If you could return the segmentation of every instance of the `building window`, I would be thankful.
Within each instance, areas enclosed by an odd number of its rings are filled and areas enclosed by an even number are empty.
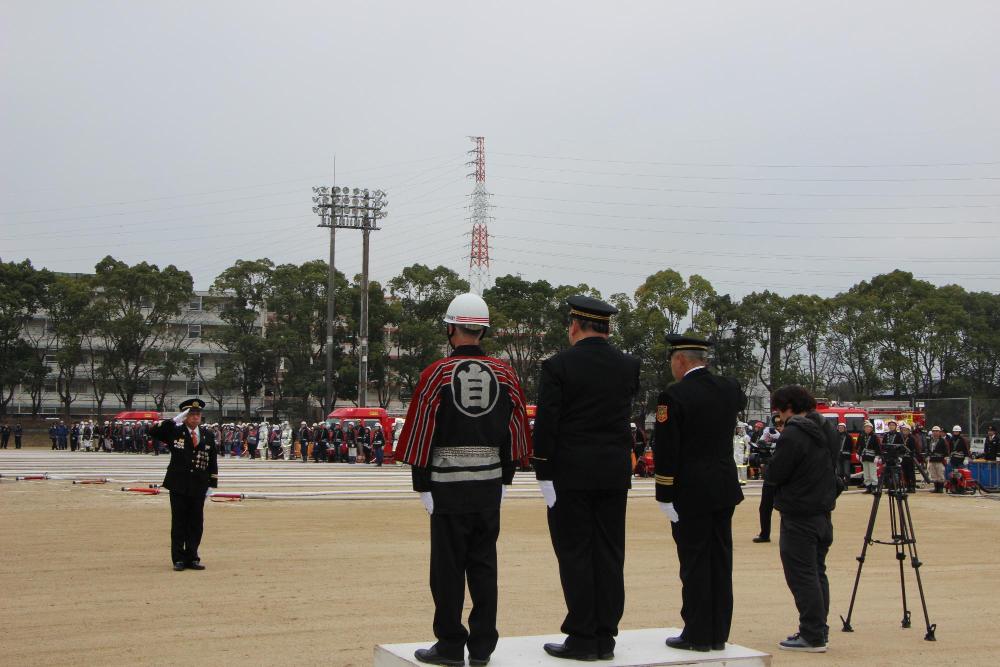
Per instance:
[[[43,383],[43,391],[46,393],[55,393],[57,390],[57,383],[55,379],[46,379]]]
[[[192,296],[189,303],[188,310],[191,311],[202,311],[202,296]]]
[[[44,355],[43,363],[48,371],[52,371],[56,368],[57,364],[56,356],[53,353]]]
[[[186,384],[186,396],[199,396],[202,394],[201,387],[201,383],[197,381],[188,381]]]
[[[188,338],[201,338],[201,330],[202,328],[200,324],[188,324]]]
[[[150,394],[150,383],[148,378],[144,378],[137,381],[136,386],[136,395],[146,394]]]
[[[153,306],[152,300],[148,297],[144,296],[140,298],[140,309],[151,309]]]
[[[50,334],[55,333],[56,327],[54,321],[47,317],[44,321],[44,332]]]
[[[190,355],[191,363],[194,368],[203,368],[205,364],[204,365],[203,355],[200,353],[191,353]]]

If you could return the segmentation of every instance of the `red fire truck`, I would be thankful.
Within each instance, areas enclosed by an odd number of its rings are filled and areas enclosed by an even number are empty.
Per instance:
[[[864,423],[869,418],[869,413],[865,408],[851,404],[843,405],[833,402],[828,402],[823,399],[817,399],[817,411],[834,427],[841,423],[845,424],[848,431],[855,442],[862,431]]]
[[[924,429],[926,428],[926,414],[921,410],[915,410],[907,406],[871,406],[866,408],[869,418],[874,423],[877,419],[884,423],[889,420],[893,420],[898,423],[905,422],[912,427],[919,426]]]

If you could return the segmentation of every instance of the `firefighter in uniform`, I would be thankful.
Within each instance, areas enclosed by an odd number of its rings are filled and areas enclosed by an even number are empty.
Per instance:
[[[849,484],[850,478],[853,473],[853,467],[852,456],[854,452],[854,442],[851,435],[847,430],[845,422],[839,422],[837,426],[837,432],[839,449],[838,468],[838,473],[845,485]]]
[[[187,569],[204,570],[198,551],[203,531],[204,503],[210,487],[218,487],[217,451],[213,432],[200,426],[205,402],[200,399],[194,398],[183,401],[180,405],[181,412],[172,419],[163,420],[149,429],[152,437],[167,444],[170,454],[170,460],[162,486],[170,491],[171,523],[171,560],[176,571]]]
[[[414,652],[418,662],[441,665],[464,665],[467,647],[470,665],[486,665],[497,643],[497,563],[496,544],[500,527],[500,502],[514,475],[514,463],[530,453],[530,437],[524,395],[514,371],[506,363],[486,355],[479,343],[489,325],[489,309],[480,296],[469,293],[454,297],[444,319],[453,353],[425,368],[415,390],[397,448],[401,461],[411,466],[412,483],[431,519],[430,586],[435,605],[433,628],[437,641],[432,647]],[[467,630],[462,623],[466,578],[472,603]]]
[[[556,657],[580,660],[611,659],[624,606],[624,580],[623,575],[627,492],[631,485],[631,448],[630,417],[633,398],[638,389],[640,362],[609,345],[610,318],[618,311],[605,302],[583,296],[568,298],[570,322],[568,333],[570,347],[542,363],[537,412],[534,428],[534,468],[548,508],[547,517],[568,613],[560,629],[568,636],[562,644],[544,644],[544,651]]]
[[[945,482],[945,462],[949,453],[949,445],[940,426],[934,426],[931,431],[930,438],[927,444],[927,449],[929,458],[928,471],[931,480],[934,486],[933,493],[943,493]]]
[[[988,427],[986,440],[984,444],[984,451],[982,456],[983,460],[995,462],[1000,454],[1000,437],[997,432],[996,426],[991,423]]]
[[[682,587],[682,618],[685,626],[680,636],[667,638],[666,643],[671,648],[699,651],[722,650],[729,636],[733,609],[732,569],[732,519],[735,506],[744,499],[731,453],[731,437],[740,411],[745,408],[745,395],[735,380],[711,374],[707,366],[709,342],[695,338],[671,334],[667,336],[672,374],[677,382],[659,395],[656,414],[655,435],[656,499],[669,519],[678,554]]]

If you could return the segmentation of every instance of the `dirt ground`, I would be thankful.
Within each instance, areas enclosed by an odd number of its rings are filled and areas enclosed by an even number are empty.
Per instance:
[[[169,561],[169,509],[166,497],[133,497],[107,486],[81,486],[59,481],[15,482],[0,482],[0,533],[3,537],[3,564],[0,570],[0,663],[11,665],[95,664],[302,665],[371,665],[374,644],[431,640],[432,603],[428,589],[428,520],[416,497],[405,501],[251,501],[207,504],[202,556],[208,570],[173,573]],[[905,566],[914,627],[900,629],[901,608],[898,569],[891,546],[874,546],[865,565],[852,635],[841,633],[838,615],[846,613],[871,500],[857,493],[845,493],[835,514],[835,542],[828,561],[832,593],[830,652],[824,655],[790,654],[777,650],[776,642],[796,629],[796,611],[783,579],[776,544],[751,544],[757,529],[757,496],[738,506],[734,524],[736,606],[731,641],[775,654],[773,664],[890,665],[962,662],[967,665],[997,665],[1000,643],[994,620],[1000,587],[996,564],[1000,541],[1000,503],[989,499],[933,496],[921,491],[911,501],[931,622],[938,624],[937,643],[923,642],[924,626],[912,570]],[[558,634],[564,607],[540,498],[508,500],[504,507],[500,544],[500,635]],[[664,519],[651,499],[636,499],[629,506],[624,629],[680,626],[676,554]],[[888,537],[887,519],[882,518],[877,535]]]

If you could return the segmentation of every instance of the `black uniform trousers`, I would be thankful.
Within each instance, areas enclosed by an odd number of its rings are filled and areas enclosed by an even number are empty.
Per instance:
[[[681,615],[685,625],[681,637],[691,643],[702,645],[724,643],[729,639],[733,609],[732,564],[733,560],[732,519],[734,507],[708,513],[682,517],[680,521],[670,524],[677,548],[682,586],[682,602]]]
[[[500,528],[500,510],[495,509],[461,514],[431,514],[430,587],[435,604],[433,628],[437,642],[435,646],[439,654],[448,658],[464,659],[467,645],[470,657],[487,658],[493,653],[499,638],[496,623],[498,598],[496,545]],[[462,623],[466,578],[472,603],[467,630]]]
[[[904,479],[904,483],[907,489],[911,491],[915,491],[916,475],[914,460],[911,456],[905,456],[900,458],[901,467]]]
[[[841,478],[847,485],[853,472],[854,467],[852,462],[850,456],[844,456],[842,455],[838,461],[838,473]]]
[[[627,501],[627,490],[558,490],[556,502],[548,511],[548,522],[554,550],[557,557],[562,588],[568,612],[560,629],[567,635],[565,645],[575,651],[605,653],[613,650],[620,620],[624,609],[624,590],[625,524]]]
[[[799,632],[804,639],[813,644],[825,643],[828,635],[829,591],[825,560],[833,539],[833,528],[829,513],[802,516],[782,513],[780,533],[780,554],[786,582],[793,596],[799,615]]]
[[[759,508],[760,530],[760,537],[770,538],[773,511],[776,489],[772,484],[763,483],[761,497]]]
[[[199,560],[198,549],[202,538],[205,495],[193,496],[170,492],[171,518],[171,562],[181,562],[188,564]]]

